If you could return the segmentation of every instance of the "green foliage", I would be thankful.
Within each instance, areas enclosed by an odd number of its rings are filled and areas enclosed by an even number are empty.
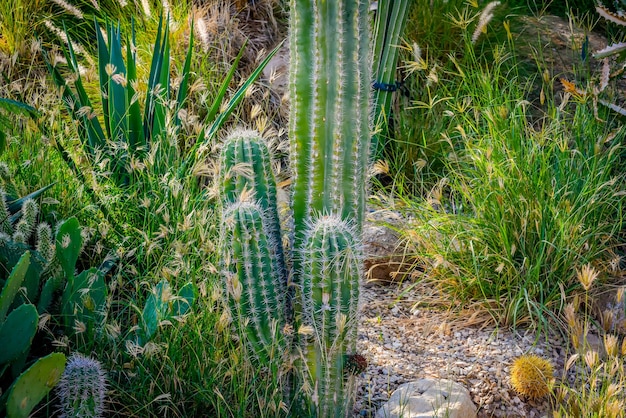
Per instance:
[[[379,144],[380,140],[388,136],[388,124],[391,117],[391,109],[393,94],[400,84],[397,78],[397,64],[400,46],[400,37],[404,30],[410,4],[409,0],[394,1],[390,0],[381,0],[377,4],[374,32],[373,68],[374,86],[374,119],[377,129],[381,129],[373,137],[372,153],[375,159],[380,156],[385,144]]]
[[[23,304],[11,311],[4,321],[0,325],[0,342],[3,348],[2,354],[0,354],[0,365],[10,363],[27,354],[37,330],[38,316],[36,308],[31,304]]]
[[[475,70],[466,72],[465,85],[475,89],[460,102],[451,100],[443,105],[450,113],[450,128],[443,133],[450,144],[457,143],[463,146],[448,148],[447,176],[434,187],[416,213],[422,223],[416,226],[416,249],[426,264],[429,277],[438,281],[438,285],[459,300],[481,300],[499,324],[514,325],[528,322],[545,327],[551,313],[558,309],[563,293],[568,294],[576,288],[575,269],[588,263],[606,265],[614,256],[613,248],[622,225],[622,214],[624,178],[617,170],[624,155],[620,143],[624,134],[595,119],[589,106],[580,103],[551,108],[552,117],[544,121],[540,129],[535,129],[525,107],[517,98],[524,96],[512,74],[482,73]],[[489,79],[489,88],[482,80]]]
[[[32,411],[36,406],[50,391],[59,382],[65,367],[66,359],[64,354],[60,353],[52,353],[38,360],[23,373],[19,376],[9,390],[6,405],[6,411],[9,418],[25,418],[30,416]]]
[[[173,143],[175,131],[181,127],[178,114],[186,97],[193,40],[191,37],[177,99],[172,125],[165,124],[171,93],[169,71],[170,63],[169,29],[161,17],[153,51],[152,62],[146,90],[146,98],[143,104],[144,113],[143,118],[137,92],[137,61],[134,43],[134,29],[131,39],[126,38],[126,49],[122,48],[121,26],[106,25],[107,41],[96,27],[98,50],[98,64],[104,126],[104,130],[85,90],[72,43],[69,41],[65,54],[69,66],[75,77],[74,85],[75,93],[67,87],[68,82],[48,57],[46,62],[54,81],[61,90],[64,101],[73,118],[79,123],[79,135],[92,164],[98,163],[102,157],[99,153],[104,152],[105,157],[111,159],[112,180],[117,184],[123,185],[128,183],[128,166],[133,159],[140,159],[154,148],[158,151],[157,158],[167,166],[171,164],[177,153],[177,144]],[[126,55],[126,64],[124,60],[124,51]]]
[[[148,341],[152,340],[160,326],[167,321],[171,323],[172,320],[180,319],[190,311],[197,297],[197,292],[193,283],[188,283],[182,287],[177,295],[173,293],[168,281],[162,281],[153,288],[147,300],[141,315],[142,321],[142,326],[137,336],[137,345],[144,346]]]

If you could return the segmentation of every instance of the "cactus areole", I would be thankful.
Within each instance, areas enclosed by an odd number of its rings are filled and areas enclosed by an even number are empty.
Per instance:
[[[360,277],[362,272],[360,237],[364,213],[370,133],[370,70],[368,0],[291,0],[290,45],[290,154],[293,179],[289,239],[284,239],[276,203],[275,183],[264,140],[260,135],[241,130],[234,130],[224,144],[221,161],[222,191],[222,266],[225,288],[233,321],[254,359],[264,364],[280,361],[285,341],[279,330],[293,325],[298,337],[293,341],[293,352],[297,357],[290,402],[293,416],[341,417],[351,415],[354,392],[354,374],[365,361],[355,354]]]

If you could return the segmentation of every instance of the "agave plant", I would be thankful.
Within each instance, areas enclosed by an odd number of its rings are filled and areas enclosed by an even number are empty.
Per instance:
[[[144,102],[140,104],[134,26],[130,38],[126,38],[123,45],[120,26],[106,23],[106,41],[99,28],[97,22],[98,68],[102,115],[98,113],[84,86],[74,48],[67,32],[68,44],[64,54],[74,81],[70,82],[53,62],[50,56],[45,57],[47,65],[54,81],[60,90],[62,98],[72,117],[78,122],[79,136],[92,165],[100,161],[109,161],[110,178],[118,185],[127,185],[130,181],[128,166],[132,159],[143,159],[148,152],[156,151],[160,167],[170,168],[181,155],[176,133],[181,127],[179,112],[183,107],[187,98],[193,45],[193,27],[190,31],[189,45],[182,71],[182,77],[174,102],[170,73],[170,59],[169,28],[160,17]],[[245,91],[256,79],[264,67],[278,49],[274,50],[251,75],[235,94],[222,113],[217,114],[243,52],[243,48],[225,79],[219,92],[204,121],[210,128],[203,130],[198,142],[180,166],[186,168],[201,143],[212,138],[244,96]]]

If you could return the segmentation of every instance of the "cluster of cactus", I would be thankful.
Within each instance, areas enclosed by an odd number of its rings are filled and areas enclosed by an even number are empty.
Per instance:
[[[64,418],[97,418],[102,416],[104,412],[104,405],[107,386],[106,381],[106,375],[100,363],[96,360],[84,356],[80,354],[73,354],[68,360],[63,374],[56,388],[60,401],[60,416]]]
[[[62,297],[62,311],[67,332],[72,333],[77,324],[85,325],[86,329],[91,330],[96,319],[103,310],[106,297],[106,287],[103,277],[108,265],[92,268],[75,275],[76,263],[83,248],[83,240],[80,226],[76,218],[71,218],[59,224],[54,235],[51,226],[45,222],[37,222],[39,207],[33,198],[36,194],[31,194],[25,198],[8,200],[5,191],[0,188],[0,264],[7,270],[12,269],[23,254],[30,251],[30,263],[22,286],[26,292],[18,297],[23,301],[37,302],[37,312],[42,313],[48,309],[56,292],[65,286]],[[34,249],[30,244],[35,241]],[[40,194],[44,189],[35,193]]]
[[[294,379],[297,388],[291,395],[298,414],[310,416],[347,416],[351,411],[354,378],[348,370],[357,370],[349,360],[355,356],[357,315],[361,271],[360,236],[364,214],[366,174],[370,147],[370,79],[368,1],[348,1],[292,0],[290,34],[290,135],[293,182],[290,238],[284,242],[277,207],[276,187],[267,145],[260,135],[251,131],[235,130],[224,143],[221,160],[223,221],[221,246],[225,284],[231,315],[257,361],[264,363],[280,361],[287,346],[302,355],[296,362],[300,372]],[[287,340],[290,333],[282,331],[292,327],[296,330],[294,340]]]

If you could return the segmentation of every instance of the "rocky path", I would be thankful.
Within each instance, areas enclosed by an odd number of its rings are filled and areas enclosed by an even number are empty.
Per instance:
[[[550,406],[547,400],[536,403],[525,400],[512,389],[509,378],[510,366],[515,358],[524,353],[534,353],[551,360],[557,375],[563,370],[563,360],[566,356],[563,339],[557,335],[551,336],[548,343],[543,339],[535,341],[535,334],[498,329],[492,326],[480,328],[486,322],[477,315],[453,318],[450,314],[415,308],[415,296],[419,294],[418,290],[407,290],[407,285],[370,286],[363,289],[358,349],[368,360],[368,368],[359,378],[355,416],[374,417],[377,410],[400,384],[426,377],[443,378],[460,383],[468,389],[474,403],[478,408],[478,417],[541,417],[548,416]],[[397,296],[406,290],[406,295],[398,300]]]

